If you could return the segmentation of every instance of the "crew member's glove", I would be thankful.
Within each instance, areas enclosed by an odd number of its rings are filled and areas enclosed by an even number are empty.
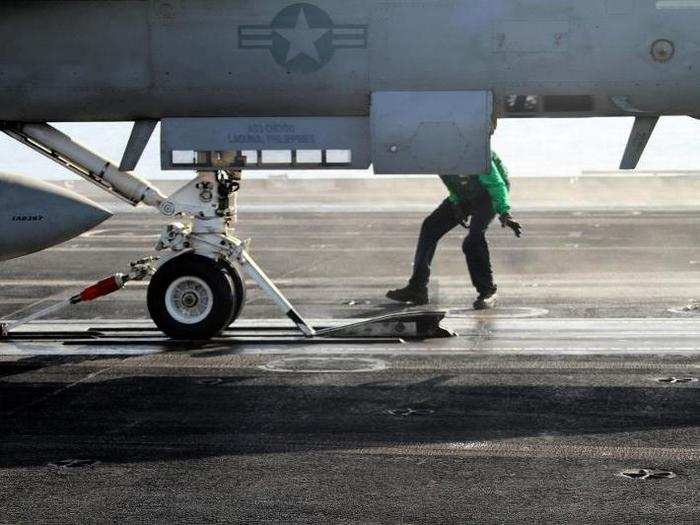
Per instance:
[[[512,218],[512,216],[508,213],[500,215],[499,219],[503,228],[507,227],[513,230],[513,231],[518,239],[522,234],[522,228],[520,224]]]

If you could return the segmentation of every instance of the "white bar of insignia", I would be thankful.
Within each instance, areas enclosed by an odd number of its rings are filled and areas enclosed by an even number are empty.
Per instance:
[[[658,0],[656,3],[656,10],[673,10],[696,9],[700,9],[700,0]]]

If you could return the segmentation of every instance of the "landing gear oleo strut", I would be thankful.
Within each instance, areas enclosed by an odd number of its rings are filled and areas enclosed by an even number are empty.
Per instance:
[[[396,336],[415,338],[442,337],[450,334],[438,326],[445,313],[437,311],[401,313],[339,327],[327,327],[317,330],[304,320],[246,250],[250,241],[242,241],[234,236],[236,217],[236,193],[241,183],[241,167],[245,165],[245,158],[226,152],[206,153],[209,162],[207,168],[197,172],[197,177],[167,198],[147,181],[127,171],[73,141],[69,137],[47,124],[37,123],[5,123],[2,131],[29,147],[110,193],[135,206],[142,203],[158,209],[162,215],[174,219],[165,228],[155,248],[161,253],[157,271],[151,265],[155,258],[140,260],[128,275],[119,274],[98,283],[77,296],[80,300],[69,300],[3,326],[4,337],[15,327],[53,312],[65,306],[111,293],[121,288],[129,280],[141,279],[153,273],[147,292],[148,310],[157,327],[172,338],[202,340],[216,336],[226,329],[240,316],[244,306],[246,293],[243,273],[247,274],[280,308],[307,338],[316,336],[329,338],[367,336],[373,337]]]
[[[166,260],[153,277],[148,290],[148,308],[156,325],[173,338],[210,338],[228,327],[240,314],[243,306],[245,289],[241,271],[247,273],[275,302],[306,336],[315,336],[315,331],[298,313],[252,258],[246,249],[248,243],[235,238],[233,228],[236,218],[236,192],[240,186],[241,176],[240,171],[200,171],[196,178],[174,194],[161,205],[163,215],[185,217],[189,223],[176,222],[168,225],[156,247],[157,250],[169,250]]]

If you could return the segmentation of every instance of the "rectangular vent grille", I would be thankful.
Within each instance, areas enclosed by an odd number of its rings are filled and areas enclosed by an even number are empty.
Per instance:
[[[544,97],[544,112],[550,113],[563,112],[588,112],[593,110],[593,97],[586,95],[552,95]]]

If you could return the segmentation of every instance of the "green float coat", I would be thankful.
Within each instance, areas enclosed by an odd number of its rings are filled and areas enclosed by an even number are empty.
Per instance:
[[[491,166],[490,171],[482,174],[466,175],[440,175],[441,179],[450,192],[449,199],[456,204],[469,204],[479,192],[480,186],[486,190],[491,198],[494,211],[498,214],[509,213],[511,208],[509,194],[509,182],[507,170],[501,160],[496,153],[492,151]]]

